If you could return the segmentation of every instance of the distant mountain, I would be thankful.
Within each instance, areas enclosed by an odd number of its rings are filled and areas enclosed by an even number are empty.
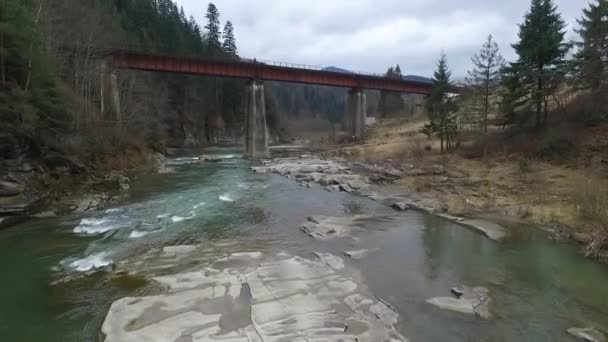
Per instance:
[[[409,81],[427,84],[432,84],[433,82],[433,80],[429,78],[421,76],[413,75],[406,75],[402,77],[404,78],[404,79]]]
[[[340,73],[353,73],[353,72],[343,69],[331,66],[323,69],[321,70],[326,71]]]

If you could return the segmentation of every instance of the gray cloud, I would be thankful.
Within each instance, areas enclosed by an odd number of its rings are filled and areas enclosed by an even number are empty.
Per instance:
[[[499,43],[505,56],[510,60],[514,55],[509,45],[516,41],[519,24],[530,5],[530,0],[295,0],[223,0],[214,2],[220,11],[222,23],[230,19],[235,26],[240,55],[253,58],[325,66],[336,66],[352,70],[383,72],[391,65],[400,64],[406,74],[430,75],[441,50],[445,49],[456,77],[463,77],[470,66],[470,56],[477,51],[488,34],[493,34]],[[574,38],[573,28],[588,0],[555,0],[569,27],[568,38]],[[207,2],[199,0],[175,0],[204,27]]]

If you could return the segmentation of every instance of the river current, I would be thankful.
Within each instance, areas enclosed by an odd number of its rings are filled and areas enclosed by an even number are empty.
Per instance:
[[[400,213],[369,199],[343,193],[329,193],[318,185],[309,190],[282,176],[252,174],[249,161],[242,158],[238,150],[205,151],[224,159],[218,163],[200,162],[195,158],[202,151],[183,151],[181,156],[170,158],[169,163],[177,172],[167,175],[143,175],[133,181],[131,198],[127,203],[95,213],[30,221],[0,232],[0,269],[2,273],[2,287],[0,293],[0,341],[32,341],[65,342],[96,341],[104,318],[111,303],[120,297],[146,295],[150,289],[134,280],[126,281],[108,280],[105,271],[92,272],[138,255],[156,247],[209,243],[215,241],[236,241],[247,250],[286,252],[307,257],[315,250],[340,255],[346,250],[368,249],[373,252],[361,260],[345,260],[361,272],[363,280],[377,296],[392,304],[400,314],[399,331],[412,341],[573,341],[565,331],[571,327],[593,327],[608,331],[608,267],[579,257],[575,246],[554,243],[529,227],[513,227],[512,238],[502,242],[495,242],[477,233],[440,218],[413,211]],[[492,319],[488,320],[441,310],[426,303],[430,297],[449,296],[450,288],[458,285],[483,286],[490,290]],[[376,217],[352,237],[327,241],[315,241],[300,231],[299,226],[313,215],[345,216],[354,215],[370,215]]]

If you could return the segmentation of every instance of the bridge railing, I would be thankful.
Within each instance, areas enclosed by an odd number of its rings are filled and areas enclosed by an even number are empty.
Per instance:
[[[247,63],[259,63],[272,66],[301,69],[321,71],[339,73],[371,76],[382,77],[386,77],[385,74],[357,71],[347,70],[334,67],[328,67],[313,65],[285,62],[269,60],[259,59],[255,59],[241,57],[240,61]]]

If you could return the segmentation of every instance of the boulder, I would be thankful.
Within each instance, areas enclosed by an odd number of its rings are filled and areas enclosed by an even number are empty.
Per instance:
[[[24,187],[22,184],[18,183],[12,181],[0,180],[0,196],[2,197],[6,197],[15,196],[20,194],[24,192]]]
[[[396,202],[391,205],[392,209],[393,208],[400,211],[406,211],[410,209],[410,205],[408,203],[400,202]]]
[[[339,187],[340,191],[346,192],[348,193],[352,193],[354,190],[347,184],[340,184]]]
[[[344,255],[352,259],[359,260],[357,259],[361,259],[367,256],[371,251],[366,249],[361,249],[363,250],[344,251]]]
[[[606,336],[601,332],[592,328],[571,328],[567,330],[569,334],[581,340],[588,342],[606,342]]]
[[[301,230],[310,236],[316,239],[330,239],[350,236],[354,231],[361,230],[360,224],[370,218],[366,216],[340,217],[322,216],[316,216],[314,217],[309,217],[307,222],[301,226]]]
[[[403,173],[404,172],[391,166],[388,167],[384,168],[382,172],[384,175],[390,178],[397,179],[402,177]]]
[[[440,308],[440,309],[452,311],[465,314],[475,315],[482,318],[487,319],[491,318],[492,316],[489,310],[489,304],[491,300],[489,296],[489,289],[482,287],[475,287],[471,288],[466,286],[460,286],[462,287],[452,288],[451,291],[457,298],[451,297],[437,297],[427,300],[427,303],[431,304]]]
[[[42,164],[49,169],[63,172],[64,170],[68,173],[84,173],[87,169],[86,165],[74,157],[64,155],[57,152],[53,151],[46,154],[42,159]]]
[[[130,185],[131,181],[129,177],[127,177],[125,173],[117,171],[114,171],[109,175],[105,177],[105,181],[111,183],[115,189],[123,191],[127,191],[130,190]]]

